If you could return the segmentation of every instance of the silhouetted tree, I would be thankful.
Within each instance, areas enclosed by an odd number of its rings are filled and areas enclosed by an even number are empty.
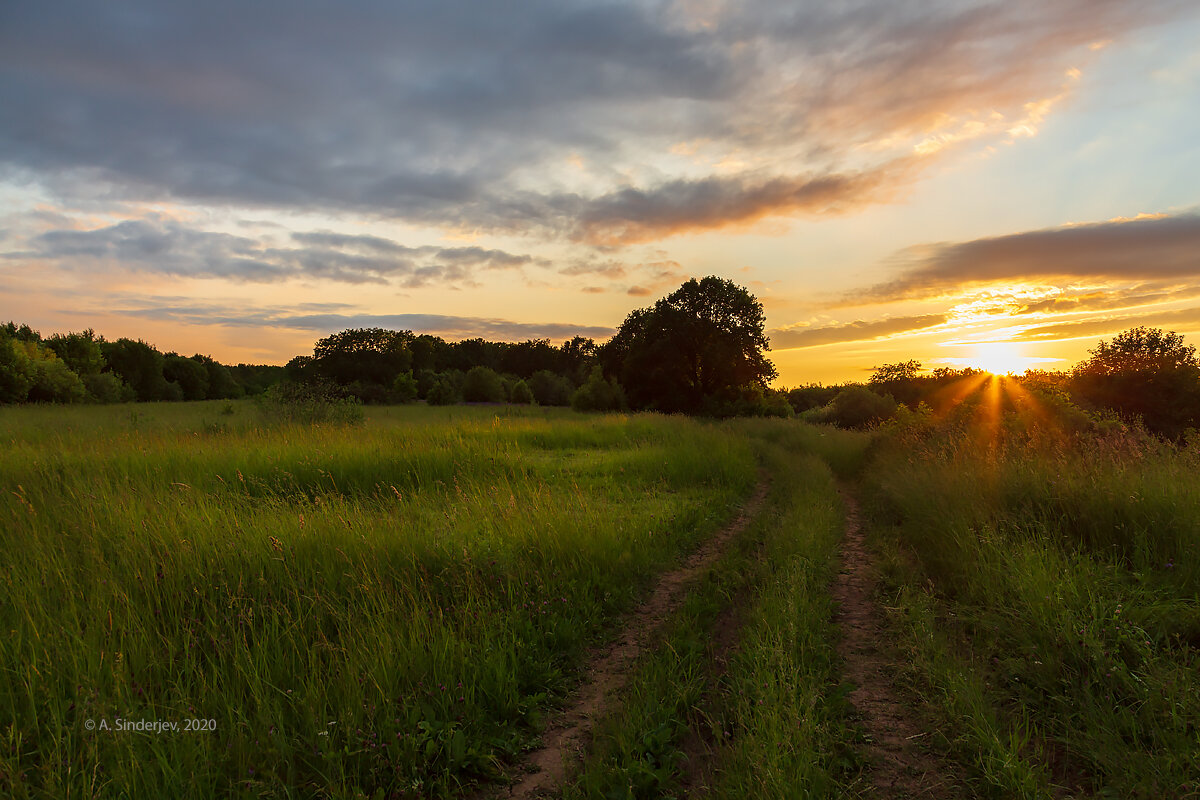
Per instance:
[[[569,404],[571,395],[575,388],[567,378],[547,370],[543,370],[535,373],[528,382],[529,387],[538,405],[564,406]]]
[[[921,389],[917,382],[918,376],[922,366],[920,362],[915,360],[883,365],[876,367],[868,384],[873,391],[879,394],[889,395],[894,399],[910,407],[915,407],[921,398]]]
[[[347,387],[356,381],[372,384],[390,389],[397,376],[410,370],[413,356],[406,345],[412,334],[376,328],[363,329],[348,329],[321,339],[315,345],[311,362],[298,364],[301,374],[309,373]]]
[[[229,368],[206,355],[196,354],[190,358],[202,365],[206,371],[208,382],[207,399],[228,399],[242,396],[244,392],[233,376]]]
[[[786,392],[786,398],[796,413],[800,413],[813,408],[819,408],[829,403],[838,392],[840,387],[833,386],[827,387],[820,385],[814,384],[791,389]]]
[[[514,404],[530,405],[534,403],[534,397],[529,387],[526,382],[522,380],[518,380],[513,386],[510,394],[509,401]]]
[[[208,372],[204,365],[195,360],[171,353],[164,356],[163,376],[168,382],[178,385],[183,399],[191,401],[206,399],[209,385]]]
[[[509,344],[505,345],[501,358],[502,370],[524,379],[530,378],[534,373],[543,370],[554,370],[558,368],[561,360],[559,348],[552,347],[548,339],[539,339]]]
[[[112,342],[101,342],[101,348],[108,370],[119,376],[133,391],[137,399],[143,401],[153,401],[166,399],[168,391],[167,382],[163,375],[164,358],[162,354],[144,341],[122,338]]]
[[[597,365],[592,371],[587,381],[572,394],[570,401],[571,407],[578,411],[610,411],[621,410],[626,407],[626,398],[620,386],[614,381],[605,377],[601,368]]]
[[[461,390],[463,398],[468,402],[504,402],[506,398],[506,393],[500,376],[492,369],[481,366],[476,366],[467,371]]]
[[[602,348],[601,359],[609,373],[618,377],[633,406],[668,411],[699,412],[711,399],[737,395],[739,388],[754,385],[763,387],[778,374],[763,353],[770,348],[764,331],[765,319],[761,304],[747,290],[721,278],[710,276],[699,281],[692,279],[652,307],[631,312],[614,337]]]
[[[1154,328],[1138,327],[1122,332],[1110,342],[1104,341],[1090,351],[1090,358],[1076,366],[1072,374],[1071,389],[1091,405],[1112,409],[1129,418],[1140,418],[1149,431],[1171,438],[1179,438],[1187,428],[1200,426],[1200,366],[1194,346],[1186,345],[1180,335]]]

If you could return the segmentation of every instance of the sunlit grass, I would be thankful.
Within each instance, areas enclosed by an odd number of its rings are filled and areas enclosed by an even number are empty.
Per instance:
[[[1193,558],[1200,544],[1200,492],[1195,481],[1196,454],[1149,440],[1103,434],[1047,433],[1051,415],[1010,388],[999,418],[987,407],[995,396],[985,390],[978,402],[985,407],[966,428],[935,424],[927,433],[896,431],[868,469],[866,483],[891,588],[886,605],[893,609],[911,659],[907,669],[917,689],[956,726],[948,729],[947,745],[974,769],[983,791],[999,797],[1049,797],[1060,787],[1125,797],[1184,797],[1197,791],[1194,763],[1200,740],[1200,569]]]
[[[464,409],[380,409],[361,427],[260,427],[245,404],[222,416],[223,403],[6,411],[0,424],[7,454],[0,466],[0,545],[3,549],[0,713],[8,721],[0,754],[0,789],[7,796],[82,796],[197,797],[284,792],[341,797],[379,788],[415,796],[454,794],[463,782],[490,774],[524,747],[549,704],[572,685],[583,649],[660,571],[723,521],[754,480],[754,460],[747,444],[720,430],[680,419]],[[213,719],[216,732],[158,735],[87,731],[85,721],[116,718]]]

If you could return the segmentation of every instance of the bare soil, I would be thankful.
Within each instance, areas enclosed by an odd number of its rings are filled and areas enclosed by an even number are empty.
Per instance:
[[[871,763],[868,776],[879,798],[934,798],[957,797],[956,784],[939,760],[922,745],[931,732],[918,724],[920,716],[910,704],[902,701],[893,682],[897,669],[897,656],[887,648],[888,635],[879,609],[873,598],[876,583],[873,558],[865,543],[855,498],[846,487],[839,489],[846,511],[846,529],[840,552],[842,565],[831,591],[838,607],[834,618],[841,630],[838,652],[844,664],[844,678],[855,687],[848,697],[859,715],[861,727],[867,739],[866,751]]]
[[[757,488],[732,522],[712,536],[678,568],[663,574],[650,597],[623,619],[620,632],[612,644],[596,653],[586,670],[587,677],[543,734],[543,746],[527,755],[527,772],[510,789],[507,796],[513,798],[535,798],[548,796],[563,784],[570,766],[581,761],[595,722],[607,710],[610,699],[626,685],[632,664],[646,648],[663,625],[679,608],[688,585],[712,566],[736,536],[744,530],[760,508],[767,494],[768,482],[765,476],[761,476]]]

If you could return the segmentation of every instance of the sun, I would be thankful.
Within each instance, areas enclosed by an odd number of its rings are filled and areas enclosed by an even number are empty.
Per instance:
[[[995,375],[1020,374],[1038,362],[1044,360],[1023,354],[1016,343],[1008,342],[987,342],[975,345],[973,356],[966,360],[973,366]]]

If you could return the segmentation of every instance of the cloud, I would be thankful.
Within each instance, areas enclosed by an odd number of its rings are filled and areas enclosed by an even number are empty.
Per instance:
[[[772,0],[717,0],[702,4],[629,1],[596,5],[530,0],[487,14],[467,0],[294,4],[216,0],[202,4],[64,1],[6,5],[0,30],[0,160],[10,181],[34,181],[70,202],[178,200],[206,204],[369,215],[431,226],[619,244],[750,223],[765,216],[847,212],[891,197],[920,176],[907,159],[1032,131],[1064,89],[1065,70],[1087,64],[1092,41],[1125,39],[1144,26],[1192,12],[1187,4],[1161,0],[1132,4],[1122,0],[853,0],[843,3],[781,4]]]
[[[849,323],[814,328],[796,326],[771,330],[768,335],[775,350],[810,347],[837,343],[872,340],[921,331],[943,324],[949,319],[942,313],[894,318],[872,321],[857,321]]]
[[[998,312],[1016,315],[1035,314],[1055,314],[1128,309],[1161,303],[1172,303],[1200,296],[1200,289],[1193,286],[1166,283],[1162,284],[1139,284],[1132,287],[1111,286],[1102,291],[1083,291],[1076,293],[1067,293],[1034,301],[1019,302]]]
[[[900,277],[846,299],[853,302],[865,298],[878,302],[939,296],[972,285],[1009,282],[1088,279],[1151,280],[1193,280],[1200,276],[1200,213],[1067,226],[962,242],[927,245],[904,252],[894,259],[905,267]]]
[[[470,284],[479,271],[517,269],[541,262],[528,255],[516,255],[501,250],[476,247],[409,247],[382,237],[324,232],[294,232],[289,239],[299,247],[279,247],[245,236],[196,229],[174,220],[149,218],[126,221],[95,229],[53,229],[33,236],[26,249],[0,253],[4,259],[47,261],[68,269],[99,264],[175,276],[232,279],[251,282],[277,282],[295,279],[322,279],[351,284],[393,282],[405,287]]]
[[[677,180],[647,190],[628,188],[591,200],[579,208],[573,238],[595,244],[609,245],[651,241],[682,232],[714,229],[753,222],[770,215],[843,213],[881,199],[898,185],[904,183],[916,164],[908,159],[861,173],[761,178],[746,176],[722,177],[714,176],[695,181]]]
[[[115,314],[191,325],[272,328],[312,331],[323,335],[344,329],[378,327],[395,330],[411,330],[417,333],[427,333],[453,340],[480,337],[491,340],[514,341],[543,338],[562,340],[578,336],[606,338],[615,332],[611,327],[578,325],[567,323],[524,323],[499,318],[471,317],[424,314],[305,313],[306,307],[262,309],[229,308],[210,304],[184,305],[137,300],[138,307],[115,310]]]
[[[1200,326],[1200,307],[1185,309],[1071,321],[1025,328],[1014,332],[1010,339],[1029,341],[1073,339],[1099,335],[1114,334],[1138,326],[1166,327],[1183,326],[1185,330],[1189,329],[1196,330],[1196,326]]]

